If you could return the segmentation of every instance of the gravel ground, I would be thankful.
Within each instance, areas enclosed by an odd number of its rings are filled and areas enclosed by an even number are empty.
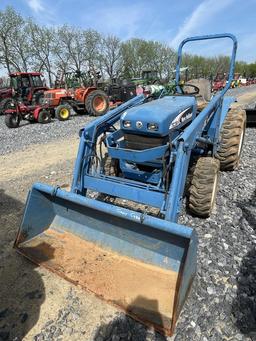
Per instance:
[[[251,85],[249,86],[239,87],[232,89],[228,90],[227,95],[233,96],[237,96],[242,95],[248,93],[255,92],[256,88],[256,85]]]
[[[68,138],[78,134],[80,129],[84,127],[88,123],[95,118],[87,115],[74,115],[67,121],[62,122],[56,119],[52,120],[49,124],[36,124],[38,123],[31,124],[27,121],[21,121],[20,127],[16,129],[10,129],[5,125],[4,120],[4,116],[0,116],[0,138],[1,142],[0,151],[0,156],[14,151],[26,149],[26,146],[33,144],[43,144],[55,140]]]
[[[251,85],[247,87],[240,87],[232,89],[230,89],[227,93],[227,95],[234,96],[236,97],[237,96],[246,94],[255,93],[255,100],[251,101],[242,107],[247,108],[254,108],[256,104],[256,85]]]
[[[186,215],[181,216],[180,222],[195,228],[198,233],[199,241],[197,277],[190,296],[183,309],[176,331],[175,341],[182,340],[215,340],[256,340],[256,202],[256,129],[247,129],[242,158],[239,169],[233,172],[222,172],[221,175],[216,209],[209,219],[204,220]]]

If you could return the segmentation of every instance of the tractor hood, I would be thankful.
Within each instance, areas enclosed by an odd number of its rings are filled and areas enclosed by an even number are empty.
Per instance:
[[[183,125],[192,119],[196,108],[196,102],[194,97],[186,96],[166,96],[166,97],[146,103],[142,105],[129,109],[122,114],[120,121],[121,127],[126,133],[154,135],[161,136],[167,136],[170,130]]]

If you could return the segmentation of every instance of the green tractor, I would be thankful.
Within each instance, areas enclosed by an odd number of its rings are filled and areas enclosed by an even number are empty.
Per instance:
[[[132,78],[131,81],[131,82],[137,86],[142,86],[151,84],[155,84],[160,82],[160,80],[158,76],[158,72],[155,70],[146,70],[142,71],[141,77],[136,78]]]

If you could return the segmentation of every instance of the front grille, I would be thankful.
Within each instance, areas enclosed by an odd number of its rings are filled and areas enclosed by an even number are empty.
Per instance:
[[[159,146],[164,145],[168,142],[168,136],[164,137],[147,136],[132,134],[124,134],[125,147],[128,149],[141,150],[147,149]]]
[[[56,94],[54,93],[44,93],[44,97],[48,99],[51,99],[56,97]]]

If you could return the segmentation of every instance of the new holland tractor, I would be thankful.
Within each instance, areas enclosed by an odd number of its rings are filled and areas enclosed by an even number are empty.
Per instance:
[[[80,131],[80,143],[76,160],[71,191],[39,183],[34,184],[28,195],[23,219],[15,241],[15,247],[20,253],[111,303],[120,307],[137,320],[152,325],[158,330],[171,335],[196,273],[197,245],[197,234],[195,229],[178,223],[178,219],[185,200],[192,215],[204,218],[209,216],[215,204],[220,169],[230,171],[238,166],[242,148],[245,125],[245,112],[229,109],[234,98],[224,97],[233,78],[237,41],[233,34],[217,34],[187,38],[179,45],[176,73],[176,95],[153,99],[142,94],[132,99],[90,123]],[[182,49],[186,43],[202,40],[210,40],[228,38],[233,41],[233,45],[228,82],[222,91],[214,96],[209,103],[199,107],[197,98],[198,88],[179,86]]]

